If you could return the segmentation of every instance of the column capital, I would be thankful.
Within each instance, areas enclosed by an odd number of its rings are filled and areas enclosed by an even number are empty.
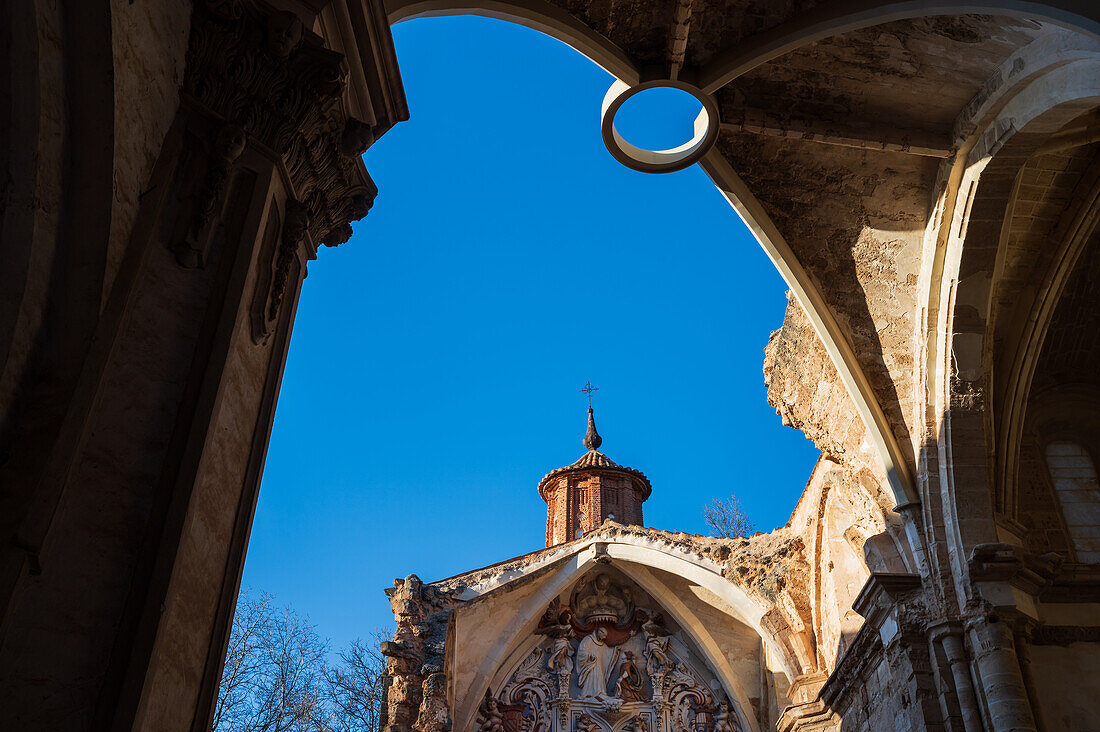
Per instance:
[[[350,69],[343,54],[326,46],[326,40],[305,27],[300,16],[290,11],[276,9],[261,0],[208,0],[195,3],[187,59],[187,68],[180,95],[184,104],[211,118],[243,130],[249,146],[267,155],[278,167],[289,197],[302,202],[308,214],[307,240],[314,246],[343,244],[351,235],[350,222],[362,218],[370,209],[378,191],[359,156],[394,122],[407,116],[402,96],[379,94],[364,107],[361,101],[353,105],[349,96]],[[369,113],[370,120],[356,119],[346,111],[354,106]],[[364,89],[355,89],[355,97],[364,97]]]

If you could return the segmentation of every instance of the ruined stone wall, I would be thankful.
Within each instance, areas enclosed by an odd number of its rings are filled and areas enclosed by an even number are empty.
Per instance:
[[[785,425],[801,430],[824,454],[838,461],[870,466],[874,464],[866,438],[866,429],[837,373],[836,368],[799,303],[788,294],[788,304],[781,328],[772,333],[766,348],[763,368],[768,402],[776,411]]]
[[[903,451],[911,453],[909,436],[914,433],[914,334],[921,249],[937,162],[927,158],[882,152],[874,154],[842,147],[801,142],[795,143],[739,133],[726,133],[719,139],[719,149],[753,192],[786,241],[798,252],[800,263],[814,279],[845,333]],[[830,369],[817,368],[816,345],[809,346],[813,340],[790,333],[788,350],[806,352],[804,389],[809,391],[818,410],[827,409],[830,388],[818,385],[836,380]],[[849,446],[845,424],[825,424],[817,420],[821,428],[811,439],[821,439],[824,434],[838,435],[830,447]],[[797,330],[809,330],[799,322]]]
[[[811,600],[817,667],[831,672],[849,650],[864,621],[853,605],[872,572],[904,572],[905,568],[898,549],[897,516],[886,512],[868,490],[866,472],[857,471],[828,457],[823,457],[816,466],[786,528],[799,537],[805,548],[809,570],[805,592]]]

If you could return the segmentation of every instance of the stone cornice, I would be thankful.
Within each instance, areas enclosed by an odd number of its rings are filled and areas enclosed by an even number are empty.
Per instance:
[[[1032,645],[1050,645],[1063,646],[1079,642],[1100,643],[1100,626],[1044,625],[1040,624],[1031,629],[1029,636],[1029,640]]]
[[[1100,565],[1073,563],[1064,563],[1050,585],[1044,588],[1040,593],[1040,599],[1045,603],[1080,603],[1085,602],[1100,603]]]
[[[1001,543],[988,543],[975,546],[968,561],[970,579],[978,588],[1003,583],[1032,596],[1037,596],[1052,584],[1061,569],[1063,558],[1059,555],[1052,553],[1037,555],[1017,546]]]
[[[853,603],[853,610],[864,618],[870,624],[877,626],[884,613],[888,612],[904,595],[920,589],[922,581],[918,575],[902,573],[873,573],[869,578]]]
[[[369,3],[348,21],[359,26],[339,36],[343,41],[368,40],[355,46],[357,84],[349,84],[350,66],[342,53],[325,46],[325,40],[303,26],[301,14],[277,10],[261,0],[208,0],[195,3],[186,74],[181,92],[184,102],[221,124],[238,126],[246,132],[249,147],[265,152],[277,164],[292,197],[305,206],[308,220],[306,241],[336,246],[351,237],[350,222],[366,216],[378,191],[362,163],[361,155],[389,126],[408,116],[389,36],[379,35],[376,27],[385,11]],[[366,121],[350,115],[352,108],[370,117]],[[374,52],[377,58],[361,58],[364,51]],[[373,71],[358,74],[359,66]]]

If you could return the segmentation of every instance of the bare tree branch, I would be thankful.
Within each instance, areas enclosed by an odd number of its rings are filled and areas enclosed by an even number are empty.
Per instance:
[[[714,536],[727,538],[742,537],[747,537],[756,532],[755,524],[744,511],[740,502],[736,495],[732,495],[727,498],[715,498],[704,507],[704,519]]]
[[[377,732],[386,664],[378,647],[391,634],[382,629],[374,632],[368,642],[357,640],[341,652],[336,663],[330,662],[329,643],[321,638],[307,619],[290,608],[277,608],[270,595],[245,591],[238,600],[212,724],[213,732]]]

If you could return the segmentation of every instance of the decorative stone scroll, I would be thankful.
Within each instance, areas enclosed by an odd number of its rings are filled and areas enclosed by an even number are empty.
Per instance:
[[[565,605],[557,599],[551,602],[534,633],[541,638],[494,689],[487,690],[475,721],[475,732],[742,732],[740,721],[713,674],[679,634],[667,626],[658,608],[644,593],[606,571],[596,570],[580,582]]]
[[[348,82],[348,66],[342,55],[330,49],[292,12],[276,9],[261,0],[208,0],[195,2],[185,77],[181,92],[183,107],[206,122],[193,124],[217,128],[215,142],[188,166],[179,209],[189,219],[176,228],[184,234],[170,245],[181,265],[201,267],[242,152],[247,148],[276,163],[289,200],[280,219],[285,230],[273,232],[274,250],[261,254],[260,293],[253,299],[252,336],[256,343],[265,342],[289,291],[287,277],[299,246],[308,259],[314,256],[318,245],[336,246],[348,241],[352,233],[350,222],[360,219],[369,212],[378,191],[359,157],[374,142],[379,130],[346,114],[343,98]]]

